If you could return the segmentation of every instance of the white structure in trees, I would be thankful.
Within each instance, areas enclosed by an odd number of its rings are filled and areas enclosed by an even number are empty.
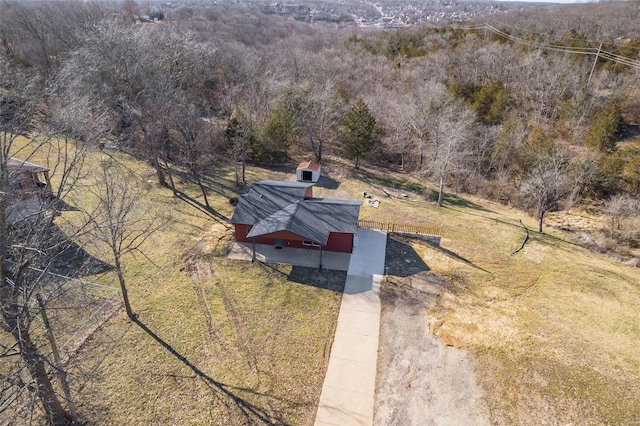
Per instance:
[[[315,183],[319,180],[321,172],[321,165],[312,161],[308,161],[300,163],[296,170],[296,177],[297,181],[302,182],[311,182]]]

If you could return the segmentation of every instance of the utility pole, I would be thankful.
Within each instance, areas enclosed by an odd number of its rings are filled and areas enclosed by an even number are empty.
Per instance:
[[[67,379],[67,373],[63,368],[56,342],[46,313],[44,296],[38,293],[36,297],[40,307],[40,312],[44,323],[46,335],[51,345],[58,375],[61,382],[69,410],[73,421],[76,422],[78,421],[75,405],[71,397],[71,394]]]
[[[603,43],[601,42],[598,49],[597,54],[596,52],[596,57],[592,66],[588,80],[587,86],[588,85],[589,85],[596,66],[602,46]]]

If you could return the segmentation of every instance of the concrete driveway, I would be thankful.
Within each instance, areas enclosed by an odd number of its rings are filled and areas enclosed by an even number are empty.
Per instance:
[[[381,306],[380,305],[380,287],[384,272],[387,234],[383,232],[358,228],[353,254],[329,252],[322,252],[322,268],[327,269],[347,271],[347,276],[333,344],[316,416],[315,425],[373,425],[375,389]],[[256,258],[262,262],[283,263],[307,267],[318,267],[320,262],[320,254],[318,250],[307,250],[287,248],[276,249],[272,246],[256,244]],[[229,258],[251,260],[253,251],[251,244],[234,243]]]
[[[373,421],[378,345],[380,322],[380,286],[384,271],[387,235],[383,232],[364,229],[358,229],[357,242],[351,257],[347,272],[347,277],[334,340],[316,417],[315,425],[372,425]]]

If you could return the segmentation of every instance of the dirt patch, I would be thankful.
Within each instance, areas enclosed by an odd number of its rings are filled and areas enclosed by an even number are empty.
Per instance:
[[[389,282],[384,282],[381,291],[382,311],[374,423],[378,425],[431,424],[465,424],[482,425],[489,424],[487,411],[481,403],[482,394],[471,368],[469,358],[464,351],[450,347],[432,335],[427,326],[428,320],[427,314],[445,288],[449,287],[448,283],[429,271],[428,267],[413,250],[406,239],[390,236],[387,248],[387,265],[390,275]]]
[[[212,309],[206,295],[206,287],[217,282],[215,266],[211,258],[221,253],[226,254],[233,235],[229,229],[225,230],[222,226],[218,225],[213,227],[210,231],[204,234],[202,239],[197,242],[188,253],[185,262],[185,266],[181,270],[190,276],[193,282],[193,287],[201,310],[206,320],[209,335],[212,341],[217,341],[212,312]]]

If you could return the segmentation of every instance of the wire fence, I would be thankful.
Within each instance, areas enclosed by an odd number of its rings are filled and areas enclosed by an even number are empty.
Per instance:
[[[26,278],[31,284],[23,294],[21,301],[27,310],[26,315],[30,341],[37,346],[39,354],[44,357],[51,376],[58,375],[60,367],[73,377],[75,384],[81,388],[85,382],[91,380],[102,359],[98,357],[94,361],[90,356],[90,362],[84,362],[81,369],[76,365],[75,356],[82,347],[121,306],[118,288],[58,274],[49,271],[31,267],[26,270]],[[0,380],[4,383],[0,393],[0,424],[5,419],[27,419],[24,424],[37,423],[35,385],[33,377],[28,373],[26,366],[18,356],[18,342],[14,343],[10,335],[19,330],[19,326],[0,335],[0,347],[7,362],[0,363]],[[107,347],[115,347],[118,337],[104,336],[104,329],[101,338],[111,338],[114,344]],[[16,285],[8,276],[6,281],[12,285]],[[59,383],[55,380],[55,385],[58,390]]]
[[[102,325],[121,304],[118,289],[112,286],[92,282],[30,267],[31,271],[42,276],[39,292],[46,302],[46,309],[56,341],[61,352],[68,357],[96,330]],[[38,308],[34,302],[34,310]]]

